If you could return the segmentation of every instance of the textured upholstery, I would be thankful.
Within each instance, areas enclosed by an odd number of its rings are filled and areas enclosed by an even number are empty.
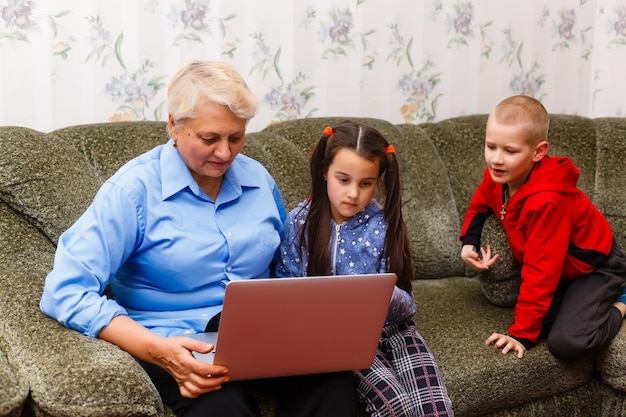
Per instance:
[[[418,309],[414,319],[441,367],[457,416],[519,417],[524,416],[613,416],[626,414],[626,330],[622,329],[611,346],[596,356],[569,363],[555,359],[542,343],[528,351],[522,361],[483,343],[492,331],[505,331],[512,320],[512,308],[519,282],[518,264],[512,259],[505,236],[494,217],[488,220],[482,239],[493,246],[503,259],[488,274],[474,275],[461,263],[458,235],[471,194],[483,176],[483,144],[486,115],[470,115],[433,123],[395,125],[380,119],[350,118],[371,124],[383,132],[396,149],[402,174],[404,212],[410,234],[417,275],[413,290]],[[67,127],[47,134],[20,127],[0,127],[0,275],[0,407],[0,416],[36,415],[41,416],[169,416],[151,382],[130,355],[103,341],[87,338],[42,315],[38,305],[45,276],[51,268],[58,236],[81,215],[102,183],[127,160],[167,140],[164,122],[120,122]],[[578,116],[553,115],[550,131],[551,155],[570,155],[582,171],[580,186],[607,216],[622,247],[626,239],[626,120],[617,118],[590,119]],[[297,120],[276,124],[248,135],[243,152],[263,163],[277,180],[288,210],[307,196],[309,183],[308,156],[324,127],[348,118],[336,117]],[[272,399],[262,398],[263,416],[273,416]]]
[[[6,344],[0,333],[0,388],[0,416],[18,417],[22,414],[23,406],[27,398],[29,390],[26,378],[22,376],[19,367],[13,365],[7,355],[8,350]]]
[[[508,245],[508,241],[504,232],[500,224],[494,215],[489,215],[486,219],[481,238],[481,245],[484,247],[490,246],[493,254],[499,254],[499,259],[489,270],[479,273],[478,276],[483,294],[493,304],[504,307],[513,307],[519,294],[519,289],[521,282],[521,266],[515,259]]]

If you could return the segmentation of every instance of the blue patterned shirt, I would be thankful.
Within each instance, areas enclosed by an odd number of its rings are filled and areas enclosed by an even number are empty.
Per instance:
[[[384,250],[384,243],[387,225],[384,219],[381,205],[374,199],[360,212],[340,225],[331,220],[332,236],[329,246],[331,261],[330,269],[332,275],[349,275],[371,273],[382,273],[387,272]],[[280,259],[276,268],[277,277],[285,277],[306,276],[308,261],[307,254],[303,253],[301,258],[299,247],[300,240],[299,235],[311,205],[305,200],[289,213],[284,228],[284,232],[279,251]],[[415,314],[416,308],[412,294],[405,291],[395,286],[387,318],[387,325],[399,322]]]
[[[229,281],[269,276],[269,267],[279,245],[285,213],[282,199],[274,180],[260,163],[240,154],[226,172],[217,200],[213,201],[199,188],[171,140],[167,144],[159,146],[127,163],[102,186],[88,209],[59,239],[53,270],[48,275],[40,305],[43,312],[69,327],[94,338],[117,315],[127,315],[159,335],[168,336],[203,331],[209,319],[221,311],[225,286]],[[108,299],[101,293],[110,282],[115,299]]]

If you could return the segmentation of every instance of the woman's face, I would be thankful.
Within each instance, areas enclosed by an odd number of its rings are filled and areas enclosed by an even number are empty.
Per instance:
[[[246,120],[236,116],[225,106],[210,102],[204,102],[197,107],[195,118],[185,119],[181,127],[175,128],[173,118],[169,116],[170,131],[180,154],[195,180],[203,188],[210,187],[215,184],[221,184],[221,180],[226,171],[244,146],[245,136]]]

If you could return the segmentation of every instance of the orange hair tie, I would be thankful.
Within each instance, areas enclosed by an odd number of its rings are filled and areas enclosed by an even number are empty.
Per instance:
[[[395,153],[395,149],[393,145],[391,145],[391,144],[387,146],[386,151],[388,154],[392,154]]]
[[[333,131],[332,127],[328,126],[326,126],[323,131],[324,134],[330,137],[333,133]]]

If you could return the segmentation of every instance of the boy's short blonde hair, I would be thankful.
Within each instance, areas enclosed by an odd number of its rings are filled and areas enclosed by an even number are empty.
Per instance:
[[[540,101],[532,97],[524,95],[516,95],[505,99],[498,104],[488,117],[500,125],[517,125],[528,132],[528,139],[531,144],[536,144],[542,141],[547,141],[548,137],[549,121],[549,115],[547,111]]]

